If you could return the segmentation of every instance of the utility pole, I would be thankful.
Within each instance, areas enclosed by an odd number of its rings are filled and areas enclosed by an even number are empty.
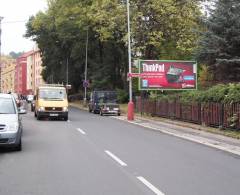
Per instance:
[[[2,68],[1,55],[1,35],[2,31],[1,26],[1,21],[2,21],[4,17],[1,17],[0,15],[0,92],[2,92],[2,77],[1,72],[2,74]]]
[[[66,63],[66,90],[68,95],[68,73],[69,75],[68,71],[69,73],[68,68],[68,58],[67,56]]]
[[[128,50],[129,66],[129,75],[132,75],[131,74],[132,70],[131,69],[131,37],[130,32],[131,34],[130,27],[130,9],[129,0],[127,0],[127,15],[128,37]],[[132,77],[130,76],[129,79],[129,96],[128,111],[127,116],[128,120],[134,120],[134,104],[132,98]]]
[[[88,86],[87,81],[87,70],[88,56],[88,29],[87,27],[87,31],[86,44],[86,52],[85,67],[85,71],[84,86],[84,105],[86,105],[87,97],[87,86],[88,88],[87,84]]]
[[[66,63],[66,85],[68,85],[68,58],[67,56]]]

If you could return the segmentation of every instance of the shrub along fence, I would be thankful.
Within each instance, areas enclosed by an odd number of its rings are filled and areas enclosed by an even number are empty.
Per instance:
[[[183,103],[178,101],[156,100],[152,100],[139,97],[136,97],[136,101],[135,103],[136,107],[136,111],[142,114],[148,114],[152,116],[156,116],[174,119],[203,125],[223,128],[227,128],[240,130],[240,103],[226,104],[210,102],[204,103],[193,103],[195,102]]]

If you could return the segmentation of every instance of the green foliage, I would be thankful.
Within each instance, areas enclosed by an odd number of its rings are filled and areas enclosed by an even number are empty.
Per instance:
[[[84,79],[86,52],[86,40],[88,31],[88,78],[91,82],[91,88],[112,89],[118,88],[126,90],[128,89],[127,75],[128,71],[127,19],[126,6],[126,1],[118,0],[48,0],[49,6],[46,12],[40,12],[36,15],[30,18],[27,24],[27,28],[26,37],[31,38],[38,43],[42,56],[44,69],[42,75],[46,82],[66,82],[66,67],[68,61],[69,73],[69,83],[72,84],[75,92],[82,90],[82,81]],[[132,57],[136,58],[139,53],[142,59],[157,59],[161,58],[170,59],[191,59],[193,50],[196,46],[196,42],[198,35],[193,31],[200,28],[198,20],[201,14],[198,0],[181,1],[171,0],[132,0],[130,5],[131,15]],[[137,82],[134,81],[134,93],[137,94]]]
[[[210,71],[208,66],[204,65],[201,65],[200,68],[198,80],[198,86],[201,86],[199,87],[204,89],[208,88],[211,84],[211,83],[213,80],[213,75],[211,71]]]
[[[240,64],[240,52],[239,54],[240,46],[240,13],[239,11],[240,7],[239,0],[217,0],[213,10],[210,10],[211,15],[207,18],[205,23],[206,31],[202,34],[197,51],[197,57],[199,61],[208,65],[213,72],[215,80],[222,81],[224,80],[227,81],[235,82],[240,80],[239,68]]]
[[[226,120],[230,123],[230,127],[232,128],[236,128],[237,124],[237,123],[239,119],[237,115],[238,114],[232,114],[234,115]]]
[[[128,98],[129,98],[128,94],[125,90],[121,89],[117,89],[117,99],[118,103],[124,103],[128,102]]]
[[[240,101],[240,84],[235,84],[232,83],[228,84],[220,84],[212,87],[206,90],[195,90],[179,92],[176,92],[172,94],[163,95],[157,96],[157,99],[167,100],[171,101],[175,100],[179,100],[184,103],[191,102],[195,102],[204,103],[208,102],[227,103],[231,103],[229,104],[235,103],[239,103]]]

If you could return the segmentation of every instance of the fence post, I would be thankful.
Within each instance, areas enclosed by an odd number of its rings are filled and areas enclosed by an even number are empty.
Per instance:
[[[224,122],[224,112],[225,114],[224,109],[224,105],[222,102],[220,105],[220,109],[219,118],[220,116],[219,121],[219,129],[223,129],[224,124],[223,120]]]

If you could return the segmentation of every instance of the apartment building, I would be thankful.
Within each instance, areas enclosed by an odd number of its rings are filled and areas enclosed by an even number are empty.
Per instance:
[[[19,57],[17,58],[15,70],[15,92],[19,94],[26,95],[28,94],[27,85],[27,58],[30,54],[31,56],[32,51],[30,51],[28,52],[23,54]]]
[[[43,79],[41,74],[43,69],[42,64],[42,60],[40,50],[36,47],[35,47],[32,54],[28,57],[31,58],[32,59],[32,89],[33,93],[35,93],[38,86],[39,86],[45,83]],[[31,61],[30,59],[29,60]]]
[[[15,74],[16,60],[11,58],[7,56],[2,56],[1,61],[2,66],[1,71],[1,92],[6,93],[10,92],[14,92],[15,86]]]
[[[23,95],[34,94],[38,86],[44,84],[44,80],[43,80],[41,75],[42,69],[42,62],[41,58],[40,51],[38,48],[34,48],[34,49],[30,51],[25,53],[19,57],[18,57],[16,61],[15,74],[15,92]]]

